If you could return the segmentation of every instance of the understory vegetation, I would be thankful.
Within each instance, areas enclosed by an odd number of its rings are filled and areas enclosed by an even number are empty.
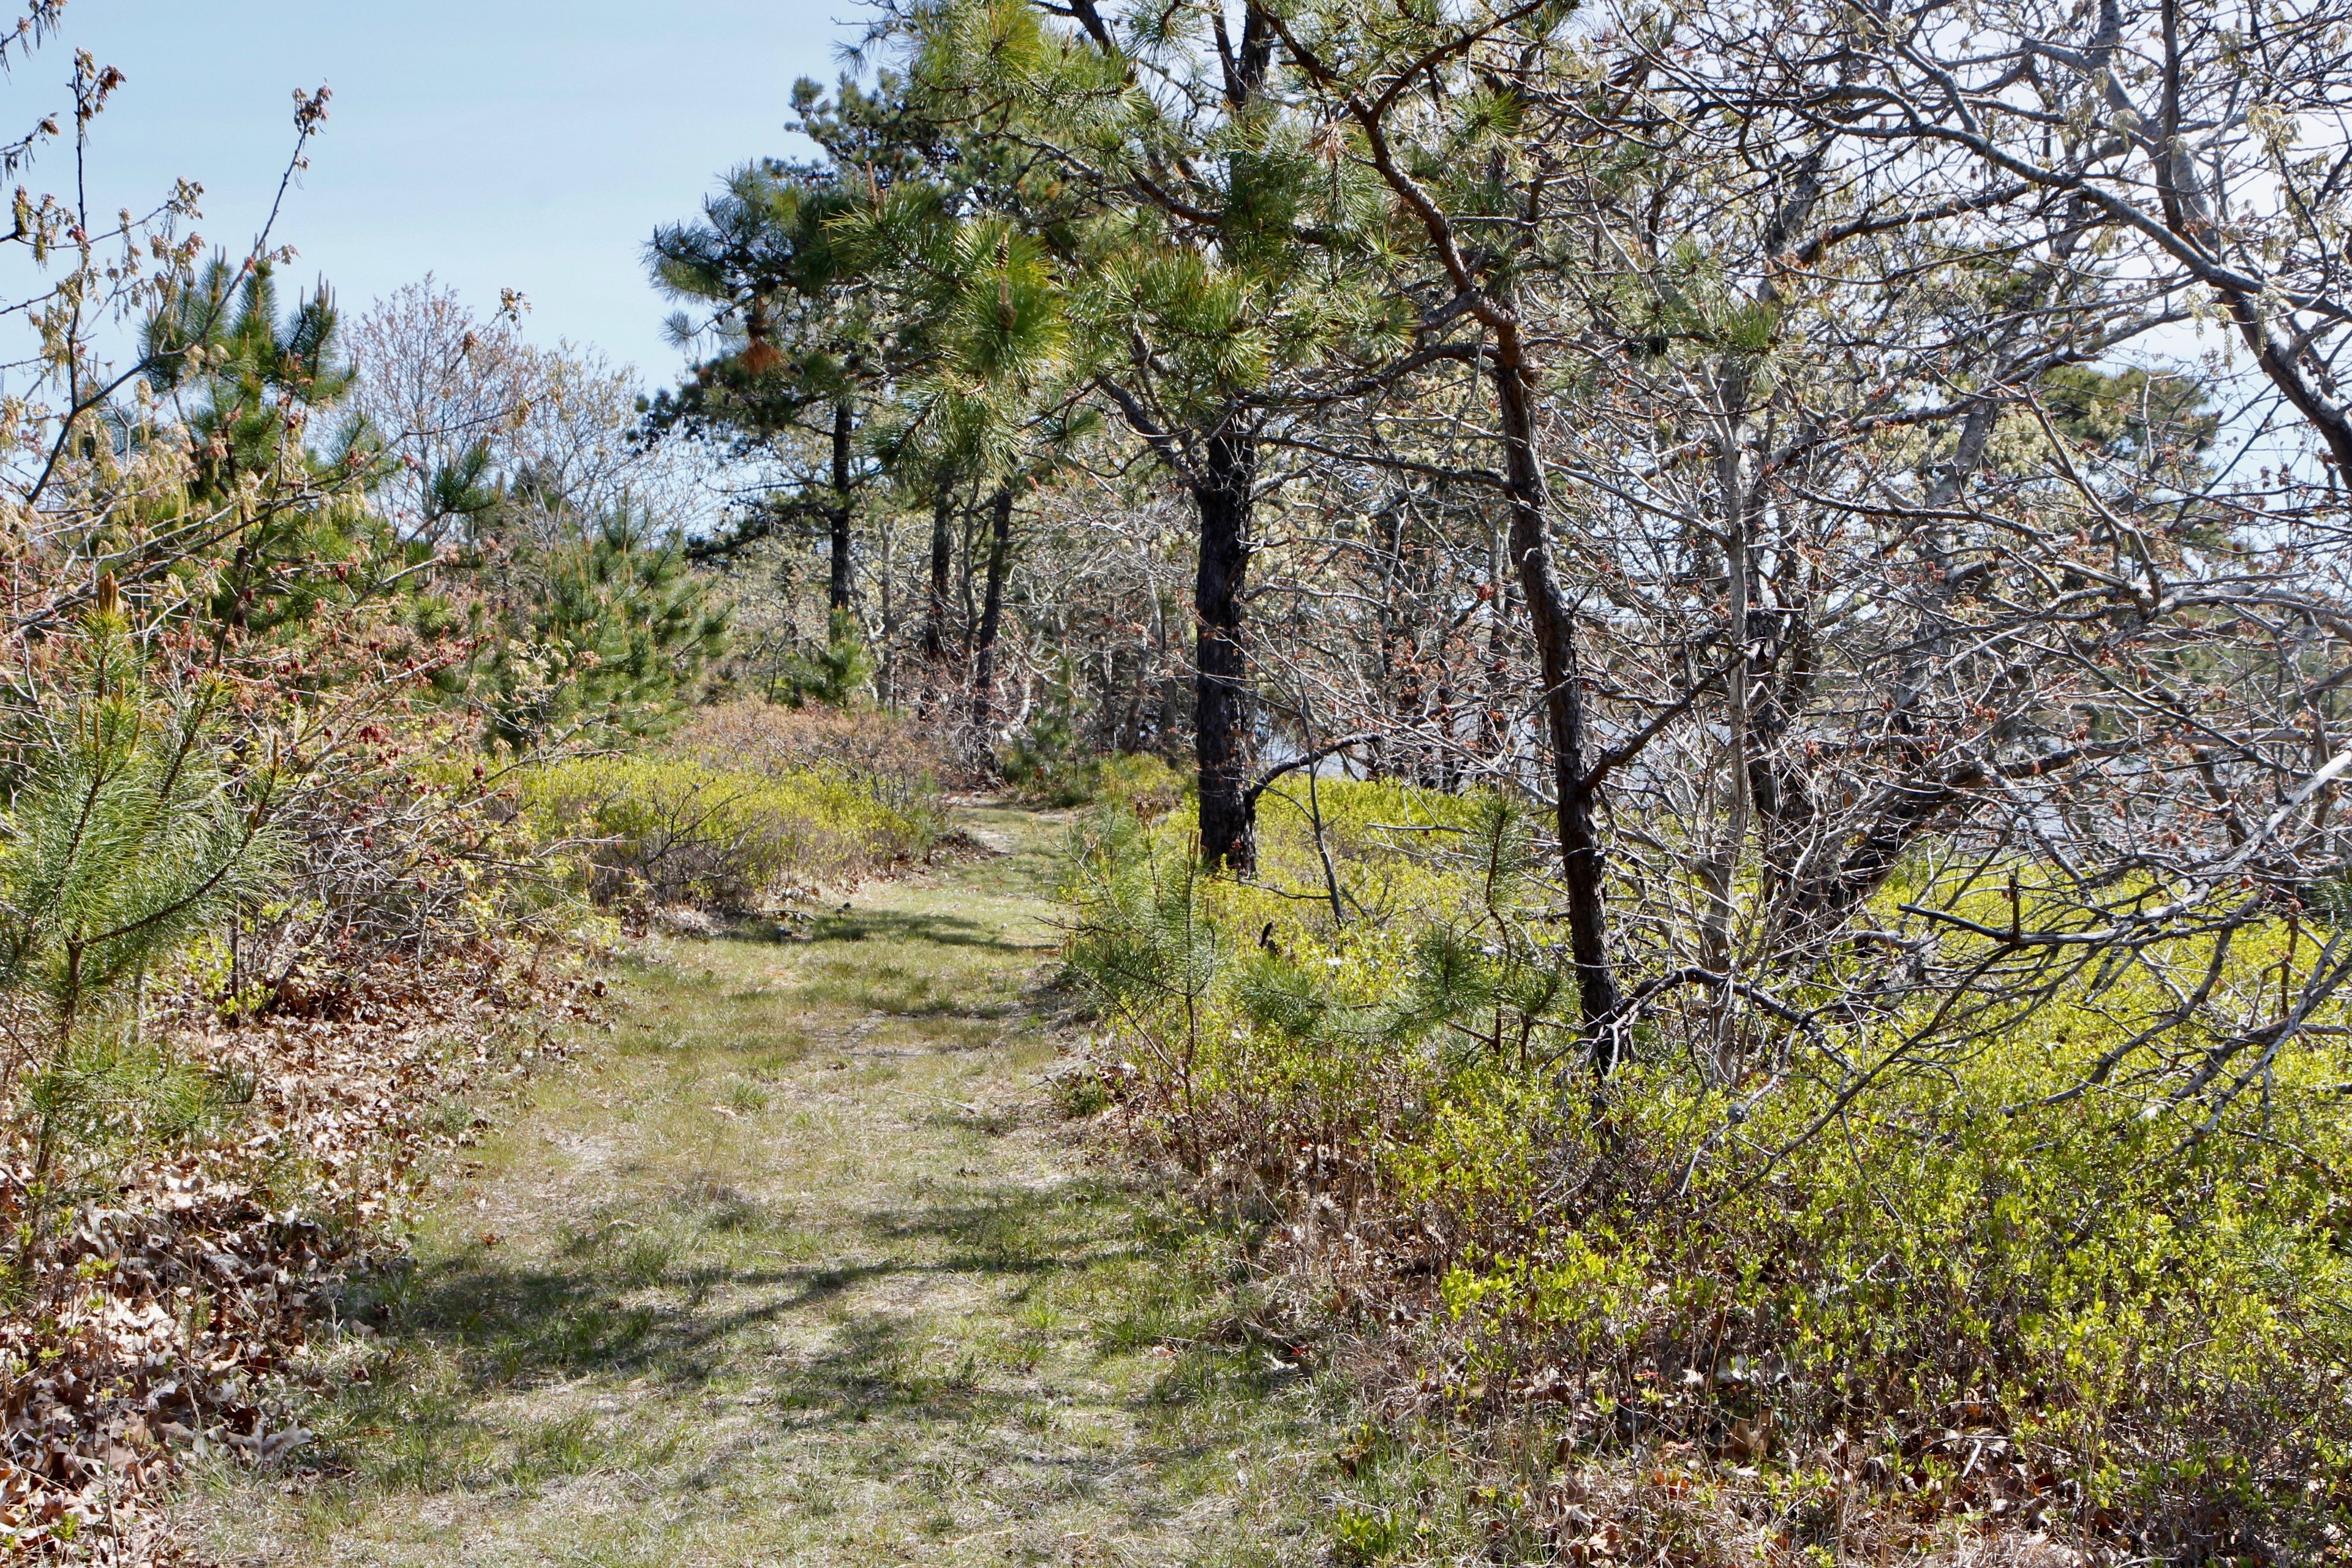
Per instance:
[[[1490,1427],[1475,1452],[1494,1530],[1574,1560],[1803,1560],[1963,1552],[1987,1529],[2116,1543],[2164,1558],[2267,1552],[2332,1561],[2351,1431],[2341,1388],[2352,1354],[2342,1062],[2330,1037],[2278,1053],[2261,1097],[2212,1114],[2096,1075],[2095,1066],[2171,1004],[2144,975],[2100,974],[2059,993],[1966,1053],[1910,1063],[1881,1044],[1900,1015],[1859,1033],[1801,996],[1734,1062],[1706,1052],[1697,1019],[1639,1033],[1610,1072],[1596,1072],[1559,968],[1557,919],[1526,809],[1504,795],[1329,781],[1291,790],[1262,817],[1258,881],[1203,875],[1179,819],[1150,826],[1114,808],[1079,832],[1068,872],[1073,976],[1103,1009],[1097,1081],[1118,1123],[1245,1228],[1301,1320],[1373,1355],[1398,1408]],[[2292,944],[2334,939],[2281,920],[2220,967],[2217,986],[2274,987]],[[1366,1561],[1414,1555],[1412,1536],[1362,1510],[1339,1521],[1339,1543]],[[1833,1031],[1874,1080],[1867,1097],[1812,1054]]]
[[[845,886],[926,855],[941,834],[933,764],[886,714],[814,716],[747,704],[709,710],[677,742],[656,750],[575,758],[531,770],[520,784],[526,816],[543,841],[577,844],[590,896],[604,907],[675,908],[747,913],[773,910],[826,886]]]

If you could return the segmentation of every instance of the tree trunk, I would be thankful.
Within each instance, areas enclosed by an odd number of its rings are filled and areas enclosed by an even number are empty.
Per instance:
[[[1505,479],[1509,506],[1509,542],[1538,657],[1553,753],[1558,828],[1568,900],[1571,952],[1576,965],[1582,1017],[1601,1066],[1614,1058],[1602,1036],[1619,1010],[1620,997],[1609,956],[1605,898],[1605,864],[1592,815],[1597,783],[1587,778],[1585,720],[1576,627],[1551,563],[1545,514],[1546,488],[1535,440],[1536,374],[1515,321],[1497,327],[1492,367],[1505,458]]]
[[[1749,722],[1749,668],[1746,652],[1750,637],[1752,602],[1749,497],[1743,440],[1748,377],[1745,364],[1732,364],[1718,371],[1719,400],[1717,468],[1727,590],[1726,620],[1727,651],[1724,710],[1726,757],[1722,781],[1727,798],[1717,841],[1700,869],[1708,906],[1702,923],[1701,963],[1712,973],[1728,974],[1737,912],[1735,892],[1749,832],[1752,803]],[[1717,1026],[1727,1014],[1718,995]]]
[[[993,709],[995,645],[1001,622],[1003,588],[1008,567],[1010,523],[1013,498],[1009,488],[1002,488],[993,496],[991,542],[987,560],[984,600],[975,648],[972,720],[975,731],[986,731]]]
[[[1935,772],[1933,749],[1922,735],[1921,711],[1928,699],[1937,662],[1950,651],[1948,636],[1914,640],[1897,680],[1886,723],[1909,775],[1894,777],[1875,794],[1874,811],[1845,853],[1840,840],[1822,841],[1811,819],[1792,823],[1789,837],[1805,847],[1792,860],[1788,908],[1817,954],[1894,872],[1915,836],[1961,796],[1956,786]],[[1925,510],[1931,518],[1955,504],[1969,486],[1998,426],[2002,404],[1990,396],[1975,401],[1962,425],[1953,456],[1925,485]],[[1920,535],[1920,573],[1932,605],[1939,608],[1952,597],[1951,542],[1939,522]],[[1818,816],[1822,805],[1807,795],[1802,800]]]
[[[898,708],[898,622],[894,586],[894,564],[893,532],[887,525],[877,531],[878,561],[877,584],[880,605],[879,668],[877,679],[877,699],[884,708]]]
[[[1248,876],[1255,867],[1254,803],[1248,794],[1252,760],[1252,717],[1244,641],[1244,595],[1251,544],[1250,531],[1255,458],[1255,444],[1246,437],[1221,431],[1204,441],[1202,482],[1195,493],[1201,525],[1195,599],[1198,622],[1196,657],[1196,743],[1201,853],[1209,868]]]
[[[946,628],[953,546],[950,527],[953,507],[953,490],[943,481],[935,499],[929,548],[929,576],[921,647],[926,661],[936,666],[946,658]]]
[[[836,405],[832,435],[831,470],[833,496],[830,515],[829,607],[835,611],[847,610],[851,604],[851,539],[852,502],[850,481],[853,412],[846,399]]]
[[[961,607],[962,647],[968,669],[979,623],[979,611],[974,595],[975,568],[979,561],[979,551],[975,534],[976,508],[965,511],[958,541],[957,594]]]

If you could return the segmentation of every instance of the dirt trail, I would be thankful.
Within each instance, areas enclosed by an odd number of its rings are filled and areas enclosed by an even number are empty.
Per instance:
[[[617,1029],[502,1116],[501,1129],[455,1172],[416,1233],[416,1268],[353,1301],[352,1340],[327,1352],[369,1372],[320,1411],[309,1473],[221,1468],[198,1477],[182,1510],[196,1544],[224,1563],[593,1564],[1294,1563],[1320,1554],[1310,1473],[1331,1447],[1340,1391],[1207,1331],[1223,1312],[1214,1247],[1191,1238],[1177,1209],[1087,1166],[1055,1112],[1045,1075],[1057,1047],[1030,1006],[1053,941],[1042,891],[1053,825],[1019,812],[974,810],[963,825],[1005,851],[866,890],[799,942],[669,939],[651,943],[626,980]]]

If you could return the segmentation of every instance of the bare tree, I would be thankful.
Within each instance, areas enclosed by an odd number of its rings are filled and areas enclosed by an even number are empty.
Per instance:
[[[640,425],[641,380],[598,352],[562,340],[551,348],[531,344],[520,332],[525,301],[509,290],[495,312],[478,316],[457,293],[428,278],[380,300],[360,320],[352,337],[358,375],[355,403],[388,457],[378,491],[380,504],[397,527],[413,537],[439,542],[489,505],[500,488],[523,489],[538,504],[511,510],[526,521],[539,515],[542,537],[559,514],[594,519],[635,503],[674,526],[702,525],[715,504],[719,475],[708,451],[690,442],[649,440]]]

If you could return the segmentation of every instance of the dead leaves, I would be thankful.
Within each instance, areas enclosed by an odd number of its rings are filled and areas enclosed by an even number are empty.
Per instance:
[[[553,1054],[547,1025],[590,1002],[584,981],[545,973],[521,984],[508,964],[478,954],[476,963],[437,970],[425,986],[408,965],[352,987],[342,1006],[230,1028],[184,1018],[172,1046],[191,1063],[251,1088],[244,1115],[205,1146],[133,1158],[79,1205],[35,1257],[31,1289],[0,1321],[0,1557],[163,1564],[180,1561],[152,1500],[182,1452],[213,1451],[260,1468],[299,1463],[314,1436],[297,1418],[303,1395],[326,1372],[305,1352],[342,1276],[388,1252],[383,1223],[418,1186],[418,1161],[435,1144],[470,1142],[486,1120],[448,1110],[467,1095]],[[0,1215],[25,1213],[27,1167],[20,1145],[0,1152]]]

